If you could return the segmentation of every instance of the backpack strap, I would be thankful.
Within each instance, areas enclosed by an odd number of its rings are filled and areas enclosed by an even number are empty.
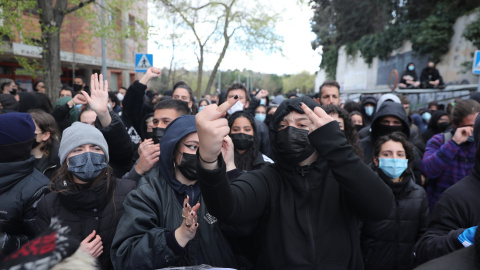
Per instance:
[[[444,139],[444,143],[445,145],[448,141],[448,140],[452,139],[453,135],[451,132],[445,132],[443,133]]]

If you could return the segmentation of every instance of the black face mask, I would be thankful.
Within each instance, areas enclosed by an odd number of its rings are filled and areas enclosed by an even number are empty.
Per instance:
[[[451,125],[447,122],[440,122],[442,123],[438,123],[438,130],[441,132],[443,132],[447,130],[447,128]]]
[[[377,139],[381,137],[381,136],[388,135],[394,132],[401,132],[406,136],[410,135],[409,134],[405,134],[404,131],[403,125],[397,126],[381,125],[377,126],[379,127],[378,131],[376,133],[378,137],[377,138]]]
[[[357,132],[361,130],[363,127],[363,125],[354,125],[355,128]]]
[[[235,148],[240,150],[244,150],[248,149],[252,147],[254,142],[254,138],[253,135],[251,135],[243,133],[238,133],[234,134],[231,134],[229,135],[231,138]]]
[[[197,174],[196,170],[198,161],[196,155],[194,154],[183,153],[182,156],[181,164],[176,166],[177,167],[184,177],[188,179],[189,180],[197,180]]]
[[[81,84],[73,84],[73,90],[76,92],[81,91],[83,87]]]
[[[160,143],[160,141],[164,135],[165,129],[166,128],[153,128],[153,132],[151,134],[152,137],[149,138],[152,138],[154,143],[156,144]],[[149,132],[147,132],[147,139],[149,135]]]
[[[308,137],[308,130],[299,129],[292,127],[288,127],[284,129],[277,131],[275,145],[280,158],[286,161],[295,165],[311,156],[315,152],[315,148],[310,143]]]

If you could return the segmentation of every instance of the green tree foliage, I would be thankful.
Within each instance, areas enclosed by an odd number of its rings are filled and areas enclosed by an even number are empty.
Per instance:
[[[472,42],[474,46],[478,49],[480,49],[480,9],[476,9],[476,18],[474,21],[467,25],[463,33],[463,36],[468,40]]]
[[[313,0],[314,15],[312,21],[312,31],[318,36],[312,43],[313,49],[320,47],[324,50],[320,67],[324,68],[329,78],[335,78],[336,62],[333,58],[340,47],[346,45],[347,55],[354,56],[359,50],[366,63],[370,64],[374,58],[387,59],[392,50],[398,49],[405,40],[411,40],[413,51],[421,55],[428,55],[431,60],[438,62],[443,54],[448,51],[450,41],[453,34],[453,25],[458,17],[479,6],[480,0],[445,0],[441,1],[429,0],[392,0],[388,1],[374,0],[357,1],[353,0]],[[471,34],[475,36],[474,31],[479,31],[472,26]]]
[[[288,76],[285,76],[282,78],[283,88],[286,92],[295,91],[298,89],[301,93],[305,94],[312,93],[314,92],[315,76],[314,74],[310,74],[310,73],[306,71],[303,71],[300,73]]]

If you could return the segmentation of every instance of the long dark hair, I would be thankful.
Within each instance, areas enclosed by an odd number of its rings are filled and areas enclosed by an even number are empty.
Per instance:
[[[344,122],[344,134],[349,144],[354,148],[354,152],[362,159],[363,159],[363,152],[361,147],[359,141],[358,135],[352,122],[347,111],[338,106],[333,105],[329,105],[324,107],[325,112],[328,114],[338,114],[340,118],[342,118]]]
[[[44,145],[39,149],[47,156],[49,155],[52,145],[55,140],[59,140],[59,133],[57,123],[52,115],[43,111],[43,110],[38,109],[27,111],[32,117],[36,125],[41,129],[42,133],[50,132],[50,137],[46,140]]]
[[[237,151],[234,151],[234,161],[235,165],[238,169],[242,171],[244,170],[249,171],[253,169],[253,164],[257,157],[259,153],[258,140],[257,141],[255,121],[251,114],[244,111],[238,111],[233,113],[228,120],[228,124],[230,128],[230,133],[231,135],[231,130],[234,123],[237,118],[243,117],[247,119],[250,123],[252,127],[254,140],[253,146],[245,151],[246,152],[240,155]]]

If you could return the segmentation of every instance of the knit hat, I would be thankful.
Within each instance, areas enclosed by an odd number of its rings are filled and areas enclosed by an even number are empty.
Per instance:
[[[24,161],[30,157],[36,127],[30,114],[13,112],[11,113],[0,114],[0,163]]]
[[[0,94],[0,102],[6,112],[11,112],[18,111],[19,108],[19,104],[13,95],[9,94]]]
[[[101,147],[106,157],[107,163],[109,159],[108,145],[102,133],[96,128],[91,125],[79,122],[75,122],[69,127],[64,130],[60,144],[59,151],[60,164],[63,165],[68,155],[72,151],[77,147],[86,144],[93,144]]]

